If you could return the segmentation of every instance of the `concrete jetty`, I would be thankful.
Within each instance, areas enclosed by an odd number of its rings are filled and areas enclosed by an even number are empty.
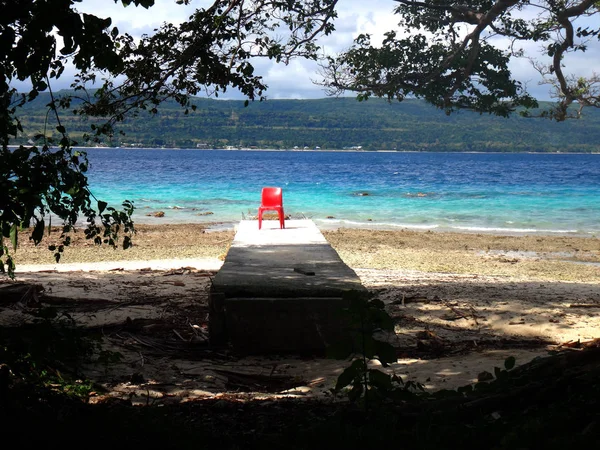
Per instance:
[[[246,352],[302,352],[321,351],[347,337],[346,308],[351,297],[366,296],[367,292],[355,272],[344,263],[311,220],[286,220],[284,229],[280,229],[277,221],[264,221],[260,231],[256,220],[243,220],[239,224],[235,237],[222,267],[214,278],[209,299],[209,331],[211,343],[215,345],[232,345],[234,349]]]

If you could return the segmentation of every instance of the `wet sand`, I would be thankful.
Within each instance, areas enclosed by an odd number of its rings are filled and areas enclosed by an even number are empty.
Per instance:
[[[424,272],[490,275],[544,280],[600,282],[600,238],[555,235],[528,235],[518,236],[402,230],[392,231],[341,228],[337,230],[323,230],[324,235],[346,263],[352,268],[417,270]],[[61,263],[91,263],[111,261],[137,261],[198,258],[224,258],[234,235],[234,231],[209,231],[205,225],[193,224],[137,225],[137,232],[133,239],[133,248],[125,250],[95,245],[84,238],[83,232],[75,233],[71,247],[66,248],[61,259]],[[52,252],[47,250],[47,245],[59,235],[55,231],[48,241],[36,247],[22,237],[20,247],[15,254],[17,267],[21,265],[54,263]]]

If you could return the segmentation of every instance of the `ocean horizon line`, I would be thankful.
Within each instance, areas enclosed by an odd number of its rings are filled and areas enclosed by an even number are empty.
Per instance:
[[[78,145],[71,148],[78,150],[139,150],[158,151],[162,150],[191,151],[215,151],[238,152],[312,152],[316,153],[333,152],[364,153],[387,153],[430,154],[442,153],[445,154],[496,154],[500,155],[509,154],[561,155],[600,155],[600,151],[579,152],[571,151],[489,151],[463,150],[423,150],[365,149],[352,149],[348,148],[334,149],[322,148],[316,149],[312,148],[308,149],[280,148],[235,148],[231,149],[223,148],[203,148],[181,147],[152,147],[106,146],[82,146]],[[11,144],[6,147],[14,149],[21,146]]]
[[[600,151],[580,152],[540,151],[487,151],[465,150],[401,150],[379,149],[374,150],[368,149],[334,149],[322,148],[318,149],[270,148],[237,148],[233,149],[219,148],[202,148],[180,147],[129,147],[117,146],[113,147],[109,146],[92,146],[88,147],[84,146],[75,146],[76,149],[92,149],[151,150],[202,151],[250,152],[256,151],[261,152],[301,152],[308,153],[312,152],[316,153],[333,152],[366,153],[405,153],[428,154],[438,153],[455,154],[530,154],[553,155],[562,154],[567,155],[600,155]]]

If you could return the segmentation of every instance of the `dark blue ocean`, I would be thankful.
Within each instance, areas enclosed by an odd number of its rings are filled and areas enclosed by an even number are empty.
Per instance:
[[[284,190],[284,208],[290,216],[311,218],[322,228],[341,227],[363,227],[389,229],[403,228],[490,232],[559,233],[600,234],[600,154],[515,154],[291,151],[168,150],[162,149],[87,149],[91,167],[88,174],[93,194],[117,206],[125,199],[132,200],[137,208],[133,218],[139,223],[186,223],[193,222],[220,223],[222,227],[231,227],[240,220],[256,214],[262,186],[281,186]],[[162,210],[166,216],[157,219],[150,215]]]

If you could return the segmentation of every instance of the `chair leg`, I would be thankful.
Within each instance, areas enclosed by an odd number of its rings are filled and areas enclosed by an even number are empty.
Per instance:
[[[259,211],[258,216],[258,227],[260,231],[262,224],[262,213],[263,212]]]

